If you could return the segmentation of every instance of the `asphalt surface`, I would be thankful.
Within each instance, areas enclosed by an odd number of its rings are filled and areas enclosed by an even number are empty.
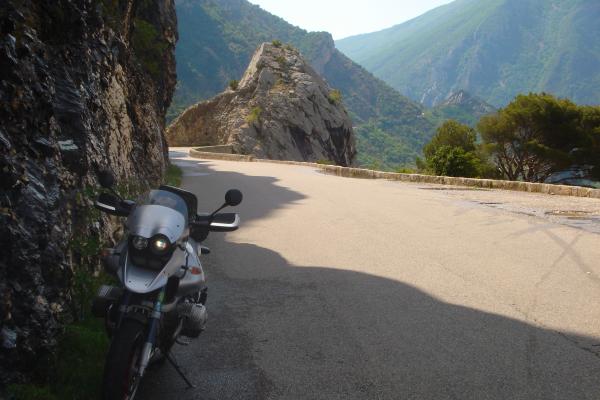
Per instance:
[[[171,152],[172,159],[184,168],[183,187],[198,194],[201,211],[210,211],[220,205],[226,188],[241,188],[246,198],[236,210],[242,215],[242,227],[234,233],[213,233],[206,243],[213,251],[203,259],[209,282],[208,329],[188,346],[176,346],[175,356],[198,387],[189,390],[168,364],[153,367],[141,385],[139,399],[545,399],[600,399],[600,269],[599,200],[498,191],[482,191],[375,180],[348,179],[325,175],[306,167],[271,164],[186,159],[183,152]]]

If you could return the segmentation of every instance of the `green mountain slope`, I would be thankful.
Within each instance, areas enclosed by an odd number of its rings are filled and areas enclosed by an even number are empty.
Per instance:
[[[425,115],[425,109],[420,105],[408,99],[338,51],[330,34],[323,32],[308,32],[292,25],[279,18],[244,0],[175,0],[178,17],[179,41],[176,49],[178,84],[169,116],[171,120],[188,106],[198,101],[207,99],[222,91],[230,80],[240,78],[246,67],[254,50],[263,42],[275,40],[291,44],[300,50],[319,74],[325,78],[331,86],[340,90],[343,95],[343,101],[350,112],[356,129],[358,144],[358,161],[362,164],[376,163],[388,169],[412,161],[432,135],[434,124]]]
[[[583,103],[600,104],[600,4],[599,0],[457,0],[452,3],[435,9],[415,19],[379,32],[351,37],[336,42],[336,46],[345,54],[406,95],[426,105],[437,105],[452,92],[464,89],[495,106],[503,106],[519,93],[533,91],[545,91]]]

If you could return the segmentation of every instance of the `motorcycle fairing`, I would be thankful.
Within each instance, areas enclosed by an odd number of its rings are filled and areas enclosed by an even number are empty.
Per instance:
[[[160,272],[137,266],[131,262],[127,247],[121,254],[120,263],[121,267],[117,273],[118,277],[128,290],[135,293],[143,294],[148,293],[161,288],[166,285],[169,277],[177,273],[182,267],[186,265],[186,252],[178,247],[174,251],[170,259]]]

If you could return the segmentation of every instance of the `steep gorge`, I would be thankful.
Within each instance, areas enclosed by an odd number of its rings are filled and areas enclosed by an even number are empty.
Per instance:
[[[142,186],[159,183],[167,165],[167,148],[164,136],[164,120],[176,82],[174,52],[177,35],[177,24],[173,1],[59,0],[50,2],[7,0],[0,4],[0,71],[2,78],[0,85],[0,316],[0,385],[27,380],[33,366],[53,349],[62,324],[71,318],[74,278],[82,272],[81,261],[87,257],[88,243],[81,240],[84,236],[95,242],[105,239],[102,227],[109,221],[88,214],[90,202],[88,194],[96,184],[98,170],[109,168],[114,171],[119,182]]]

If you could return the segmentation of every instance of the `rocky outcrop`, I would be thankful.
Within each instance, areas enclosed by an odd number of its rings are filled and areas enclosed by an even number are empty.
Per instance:
[[[170,145],[231,145],[235,152],[241,154],[251,154],[261,158],[303,161],[329,160],[339,165],[352,165],[355,157],[355,139],[350,118],[343,105],[340,93],[331,89],[328,85],[303,58],[298,51],[289,46],[267,43],[263,43],[255,53],[241,81],[213,99],[191,106],[170,125],[167,131],[167,139]]]
[[[485,115],[498,111],[495,108],[479,98],[474,96],[463,90],[450,93],[448,96],[439,106],[443,107],[446,106],[457,106],[462,108],[479,117]]]
[[[167,160],[167,149],[164,137],[164,117],[175,85],[175,65],[173,52],[177,37],[176,19],[173,1],[61,0],[52,1],[6,0],[0,4],[0,100],[0,327],[0,387],[7,383],[26,380],[34,365],[53,348],[62,323],[68,319],[73,296],[73,277],[78,274],[79,262],[94,245],[83,240],[89,233],[94,241],[99,241],[101,221],[97,215],[89,214],[89,192],[96,184],[97,171],[106,168],[113,169],[120,183],[133,182],[139,185],[158,183],[165,169]]]

